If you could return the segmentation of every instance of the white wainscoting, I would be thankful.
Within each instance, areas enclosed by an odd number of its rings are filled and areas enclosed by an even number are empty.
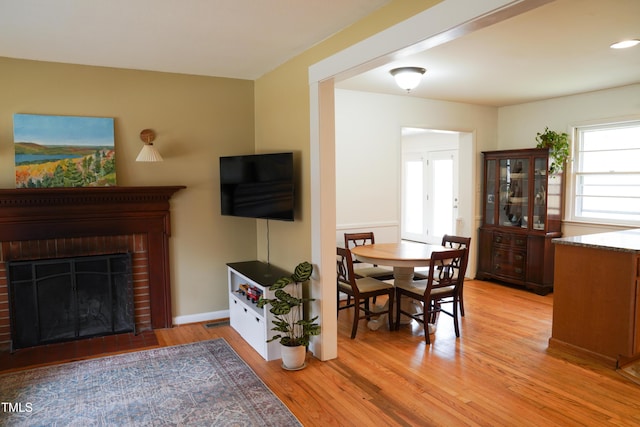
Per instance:
[[[373,223],[351,224],[337,224],[336,229],[336,245],[343,247],[344,245],[344,233],[352,233],[373,231],[376,243],[392,243],[400,240],[400,228],[398,222],[388,222],[386,223]]]

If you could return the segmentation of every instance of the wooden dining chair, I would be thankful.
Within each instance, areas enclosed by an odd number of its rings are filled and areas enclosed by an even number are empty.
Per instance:
[[[389,280],[393,279],[393,270],[376,265],[363,263],[354,258],[352,260],[354,264],[358,264],[358,268],[353,269],[357,278],[368,277],[372,277],[381,280]],[[358,233],[344,233],[344,248],[351,249],[354,247],[362,245],[375,244],[374,232],[360,232]]]
[[[436,314],[443,313],[453,317],[456,337],[460,336],[459,324],[458,322],[459,292],[463,282],[466,269],[465,257],[467,257],[468,249],[451,249],[453,250],[435,252],[431,255],[427,279],[417,281],[407,284],[397,283],[395,287],[396,293],[396,316],[395,320],[396,330],[399,329],[401,315],[403,314],[423,324],[426,344],[431,344],[428,324],[435,321]],[[420,301],[423,309],[417,312],[410,312],[402,309],[402,297]],[[441,305],[447,302],[453,302],[453,311],[444,310]],[[461,267],[456,271],[457,265]]]
[[[470,249],[471,238],[445,234],[442,238],[441,245],[445,247],[455,249],[464,248],[468,250]],[[425,270],[414,272],[414,280],[426,280],[428,276],[428,272],[429,271]],[[463,292],[463,288],[461,288],[459,300],[461,317],[465,315],[464,309]],[[459,270],[459,266],[456,266],[455,270],[457,275]],[[468,261],[468,255],[467,257],[467,263]],[[466,266],[465,269],[466,272]]]
[[[468,262],[469,253],[471,241],[471,237],[464,237],[444,234],[441,245],[449,248],[456,249],[467,249],[467,255],[464,261],[465,263],[464,269],[466,270]],[[464,308],[463,291],[463,282],[460,287],[459,294],[459,300],[460,312],[461,316],[465,316]],[[461,266],[454,266],[456,274],[458,276]]]
[[[349,299],[345,305],[340,305],[340,299],[338,298],[338,315],[341,310],[353,307],[354,309],[351,339],[355,338],[357,331],[359,321],[365,319],[386,314],[388,315],[389,330],[393,330],[393,309],[395,292],[394,286],[390,284],[371,277],[356,278],[353,267],[353,258],[350,250],[346,248],[337,247],[336,257],[337,273],[337,289],[339,298],[340,292],[348,295]],[[376,307],[370,307],[369,299],[384,295],[388,296],[388,305],[383,311],[375,311]]]

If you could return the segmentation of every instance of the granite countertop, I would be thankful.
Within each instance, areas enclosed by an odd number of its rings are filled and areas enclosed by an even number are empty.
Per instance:
[[[615,251],[630,252],[640,252],[640,229],[627,230],[578,236],[558,238],[553,239],[553,243],[558,244],[596,248]]]

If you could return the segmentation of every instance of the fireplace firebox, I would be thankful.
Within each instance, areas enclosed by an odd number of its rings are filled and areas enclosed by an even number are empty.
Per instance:
[[[37,345],[134,331],[133,287],[130,254],[113,254],[108,255],[11,262],[7,262],[10,297],[10,305],[12,324],[12,340],[15,348],[23,348]]]

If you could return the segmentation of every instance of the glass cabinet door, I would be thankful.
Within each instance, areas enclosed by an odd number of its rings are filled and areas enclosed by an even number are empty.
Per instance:
[[[486,187],[485,191],[486,195],[484,218],[485,224],[489,224],[491,225],[495,224],[496,201],[497,197],[496,174],[496,160],[486,160],[486,167],[485,182]]]
[[[509,158],[499,160],[499,183],[500,187],[499,204],[499,225],[517,227],[528,228],[529,219],[528,217],[529,207],[528,203],[529,175],[529,160],[526,158]]]
[[[533,218],[532,228],[538,230],[544,230],[545,228],[547,205],[547,195],[546,191],[547,185],[547,158],[534,158],[534,195]]]

